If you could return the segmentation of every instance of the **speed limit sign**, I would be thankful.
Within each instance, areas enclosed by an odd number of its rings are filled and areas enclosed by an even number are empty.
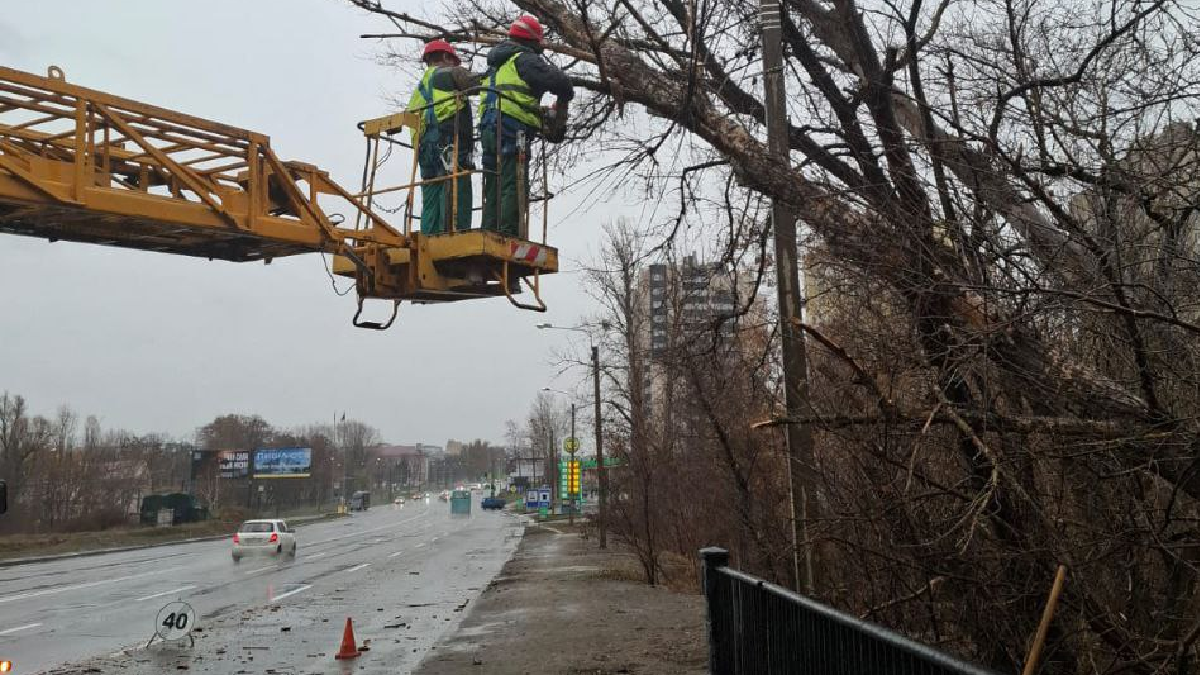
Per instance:
[[[195,617],[194,609],[187,603],[180,601],[175,601],[163,606],[157,614],[155,634],[165,641],[177,640],[189,635],[193,628]]]

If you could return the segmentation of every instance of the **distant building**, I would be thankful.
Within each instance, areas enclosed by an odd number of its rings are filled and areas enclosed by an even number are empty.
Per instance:
[[[1136,185],[1139,195],[1130,195],[1118,190],[1091,189],[1073,196],[1069,203],[1071,214],[1084,225],[1100,247],[1111,254],[1113,271],[1127,286],[1124,292],[1134,300],[1165,314],[1174,314],[1187,321],[1200,320],[1200,268],[1195,264],[1200,257],[1200,213],[1195,207],[1200,191],[1200,130],[1191,124],[1174,122],[1154,136],[1137,139],[1117,162],[1111,175]],[[1163,299],[1169,299],[1171,307],[1166,306]]]
[[[508,475],[508,481],[513,490],[524,492],[529,490],[536,489],[549,484],[546,474],[546,463],[545,458],[532,456],[520,456],[514,457],[510,456],[508,463],[509,470]]]
[[[415,445],[421,452],[430,457],[439,457],[445,455],[445,451],[443,447],[419,443]]]
[[[429,478],[430,456],[423,451],[420,445],[382,445],[371,449],[367,456],[368,460],[367,474],[379,485],[390,484],[406,487],[419,487],[428,483]],[[374,461],[375,467],[369,466]]]
[[[694,256],[687,256],[681,265],[659,263],[650,265],[643,271],[639,284],[649,304],[649,334],[647,342],[653,358],[663,358],[678,335],[716,331],[721,339],[732,340],[736,334],[738,313],[742,305],[755,296],[752,286],[742,283],[719,262],[698,262]]]
[[[647,321],[643,321],[638,341],[650,356],[644,393],[647,404],[652,405],[661,400],[669,379],[666,365],[677,348],[688,346],[728,345],[736,341],[742,328],[765,322],[766,308],[755,287],[756,271],[736,271],[719,262],[704,262],[689,254],[681,264],[658,263],[647,266],[642,270],[635,289],[636,301],[645,308]]]

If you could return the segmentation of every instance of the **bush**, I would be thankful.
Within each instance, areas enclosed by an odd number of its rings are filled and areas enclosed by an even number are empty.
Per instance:
[[[127,524],[127,518],[123,510],[117,508],[97,510],[63,522],[59,531],[73,533],[105,530]]]

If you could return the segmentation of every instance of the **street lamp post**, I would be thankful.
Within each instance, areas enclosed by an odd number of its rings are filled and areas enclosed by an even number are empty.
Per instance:
[[[606,549],[607,543],[606,533],[607,501],[608,488],[607,483],[607,471],[604,463],[600,383],[600,366],[598,346],[593,343],[591,347],[591,357],[593,373],[594,399],[595,452],[597,467],[598,493],[598,508],[597,521],[599,545],[600,549]],[[580,332],[590,336],[588,331],[579,327],[556,327],[549,323],[536,324],[537,329],[554,329]],[[606,329],[609,323],[601,321],[601,327]]]
[[[606,549],[606,524],[607,476],[604,464],[602,426],[599,355],[598,346],[592,345],[591,352],[594,379],[595,454],[597,465],[598,499],[598,536],[600,549]]]
[[[553,475],[551,487],[552,496],[556,496],[554,500],[558,507],[558,512],[562,511],[564,501],[562,493],[562,483],[569,483],[569,479],[564,482],[560,466],[558,448],[551,430],[550,439]],[[574,438],[574,430],[576,405],[572,401],[571,408],[572,419],[570,438]],[[558,393],[567,397],[572,397],[571,393],[547,387],[543,387],[541,391]],[[573,526],[573,515],[569,515],[569,524]]]

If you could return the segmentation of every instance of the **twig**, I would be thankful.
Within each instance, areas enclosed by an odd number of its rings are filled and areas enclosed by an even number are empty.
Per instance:
[[[1063,585],[1066,571],[1066,566],[1059,564],[1047,603],[1032,646],[1029,653],[1024,667],[1023,674],[1028,675],[1034,673],[1043,647],[1050,623],[1052,621]]]

